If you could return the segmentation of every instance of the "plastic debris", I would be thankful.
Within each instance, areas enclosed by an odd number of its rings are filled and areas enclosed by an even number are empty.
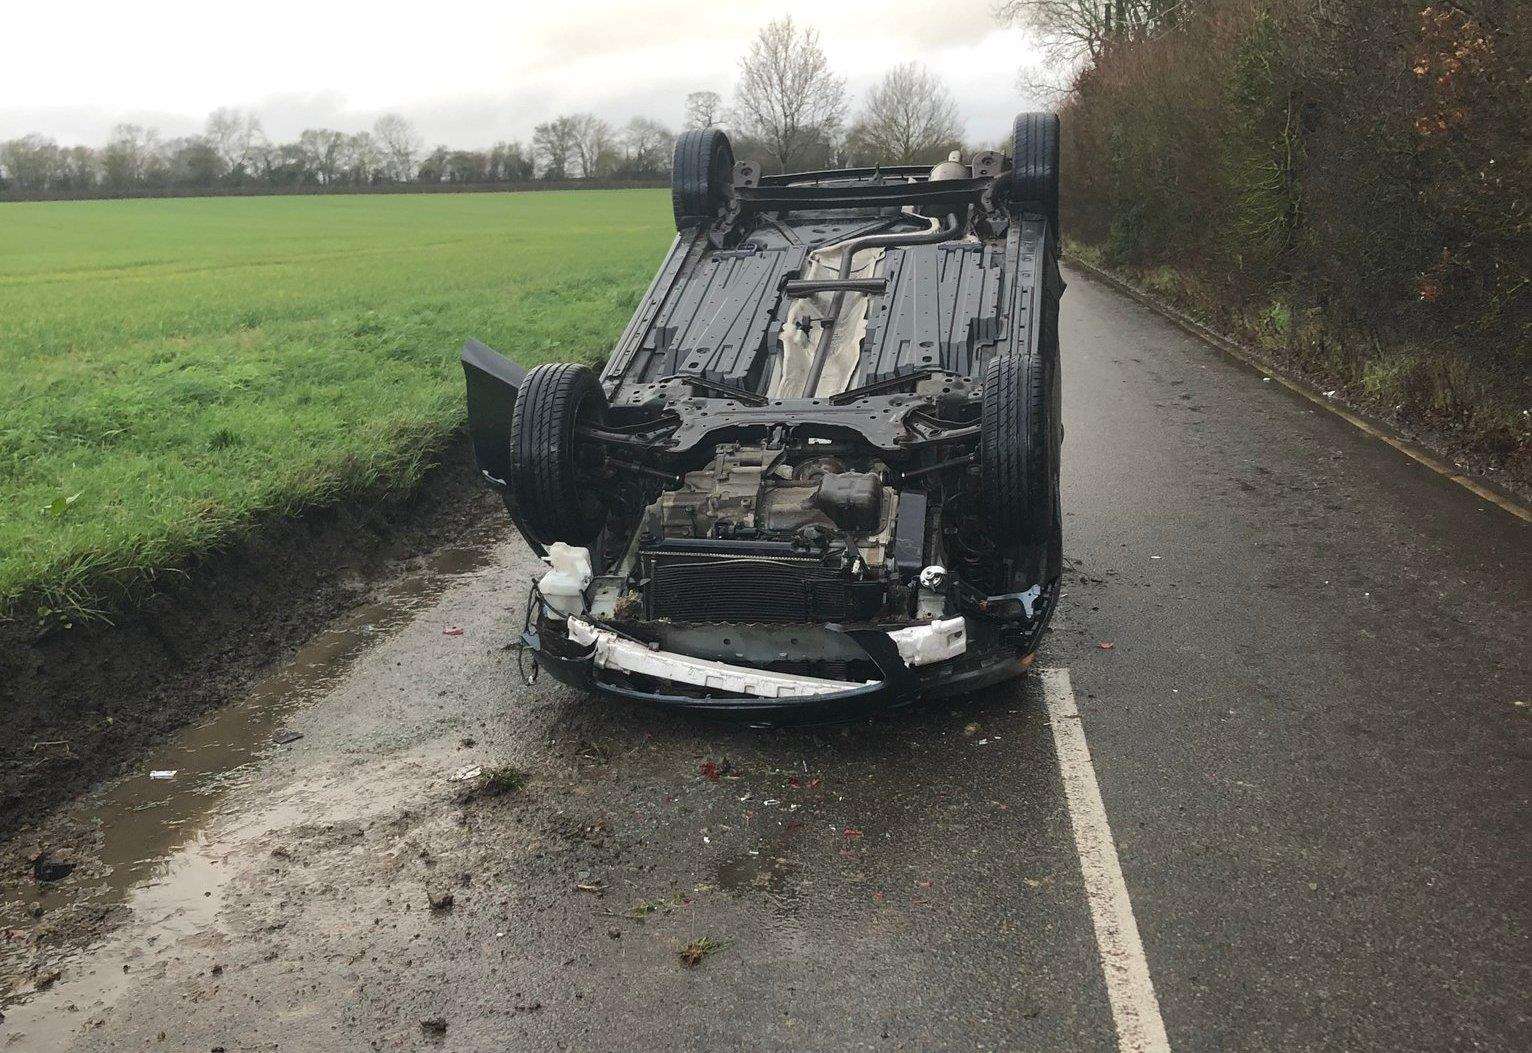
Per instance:
[[[482,773],[482,766],[476,765],[469,765],[454,770],[448,777],[448,781],[455,782],[467,781],[479,777]]]
[[[156,780],[172,780],[176,775],[178,770],[151,770],[149,774],[150,778]]]
[[[304,737],[302,733],[289,729],[280,729],[273,736],[272,741],[278,745],[285,745],[296,741]]]
[[[460,626],[450,626],[443,629],[443,635],[450,636],[462,636],[464,631]]]

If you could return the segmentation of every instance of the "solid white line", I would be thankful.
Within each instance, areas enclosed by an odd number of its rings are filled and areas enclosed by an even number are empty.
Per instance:
[[[1067,668],[1048,668],[1041,671],[1054,740],[1120,1050],[1130,1053],[1169,1053],[1169,1044],[1100,792]]]

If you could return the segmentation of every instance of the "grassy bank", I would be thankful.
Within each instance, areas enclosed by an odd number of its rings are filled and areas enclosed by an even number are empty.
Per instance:
[[[1386,342],[1376,335],[1337,326],[1320,311],[1298,307],[1280,295],[1261,296],[1190,269],[1164,264],[1149,266],[1124,263],[1103,246],[1065,236],[1065,251],[1070,257],[1108,272],[1252,350],[1257,357],[1360,410],[1384,420],[1459,465],[1526,496],[1532,489],[1532,440],[1525,409],[1516,399],[1518,384],[1503,375],[1486,371],[1470,356],[1461,355],[1450,344],[1429,340]]]
[[[538,194],[163,200],[0,205],[0,363],[6,376],[0,411],[0,608],[7,616],[67,620],[86,616],[117,588],[145,580],[237,535],[256,519],[383,488],[413,485],[421,459],[462,421],[461,377],[455,351],[467,335],[477,337],[527,363],[556,358],[599,360],[631,313],[671,235],[667,197],[661,190]]]

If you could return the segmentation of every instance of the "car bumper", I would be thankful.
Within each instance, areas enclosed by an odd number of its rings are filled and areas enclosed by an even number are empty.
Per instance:
[[[859,683],[785,674],[709,661],[655,649],[623,639],[612,641],[618,635],[573,619],[569,624],[547,619],[523,632],[523,641],[539,667],[569,686],[615,699],[777,724],[843,720],[906,706],[923,699],[968,693],[1021,675],[1031,663],[1031,653],[1021,653],[1014,635],[968,621],[962,653],[933,661],[929,647],[923,655],[882,629],[827,626],[826,632],[841,635],[877,669],[880,677]],[[719,632],[738,632],[749,627],[719,627]],[[643,650],[643,657],[621,646]]]

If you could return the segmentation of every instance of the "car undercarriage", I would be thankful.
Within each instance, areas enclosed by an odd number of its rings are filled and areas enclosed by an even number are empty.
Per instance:
[[[527,371],[473,340],[463,348],[471,436],[481,474],[503,493],[512,521],[551,568],[531,585],[523,641],[537,665],[569,684],[614,697],[771,719],[833,719],[1014,678],[1031,663],[1058,598],[1061,552],[1058,300],[1057,117],[1023,113],[1009,155],[991,151],[937,163],[764,176],[756,162],[735,163],[728,137],[718,128],[687,132],[677,142],[672,193],[678,236],[600,374],[575,363],[547,363]]]

